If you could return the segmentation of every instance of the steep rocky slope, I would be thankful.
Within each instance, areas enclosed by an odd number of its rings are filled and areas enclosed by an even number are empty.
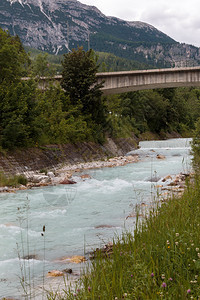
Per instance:
[[[199,48],[193,46],[178,43],[168,36],[150,25],[142,22],[128,22],[112,17],[108,17],[101,13],[96,7],[85,5],[76,0],[0,0],[0,27],[8,30],[13,35],[18,34],[24,44],[33,48],[44,50],[55,54],[67,52],[79,45],[83,45],[87,49],[90,47],[97,51],[109,52],[121,57],[135,60],[153,65],[159,67],[166,67],[182,65],[197,65],[200,61],[200,57]]]

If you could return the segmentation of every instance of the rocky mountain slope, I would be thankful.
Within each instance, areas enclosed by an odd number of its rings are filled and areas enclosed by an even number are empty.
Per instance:
[[[168,36],[150,25],[142,22],[128,22],[112,17],[108,17],[101,13],[96,7],[85,5],[76,0],[0,0],[0,27],[8,30],[12,35],[18,34],[24,44],[33,48],[44,50],[55,54],[67,52],[81,44],[86,50],[90,47],[97,51],[110,52],[120,57],[131,59],[150,64],[154,66],[161,67],[184,65],[196,65],[200,63],[200,53],[199,48],[193,46],[178,43]]]

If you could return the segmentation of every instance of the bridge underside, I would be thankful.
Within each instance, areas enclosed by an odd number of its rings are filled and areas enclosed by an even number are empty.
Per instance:
[[[140,90],[153,89],[161,88],[184,87],[189,87],[193,86],[196,87],[200,87],[200,67],[195,67],[191,68],[184,68],[164,69],[146,70],[123,72],[99,73],[97,74],[98,82],[104,81],[104,85],[102,90],[105,95],[121,93]]]
[[[146,90],[150,89],[167,88],[186,87],[200,87],[200,82],[196,83],[197,82],[190,83],[186,82],[184,83],[166,83],[156,84],[142,85],[125,87],[111,88],[112,89],[107,88],[103,88],[100,90],[102,90],[104,95],[109,95],[116,94],[125,93],[133,91]]]

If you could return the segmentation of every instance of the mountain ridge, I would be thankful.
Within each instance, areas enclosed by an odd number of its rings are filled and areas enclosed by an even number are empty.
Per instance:
[[[182,55],[189,60],[191,64],[199,64],[200,60],[199,48],[190,45],[186,47],[160,31],[153,26],[144,22],[138,21],[126,21],[115,17],[105,16],[99,9],[94,6],[89,6],[76,0],[1,0],[0,7],[0,27],[9,31],[13,35],[18,35],[22,41],[24,45],[56,54],[61,53],[65,53],[78,46],[83,46],[86,50],[91,47],[96,51],[109,52],[118,56],[160,67],[166,67],[175,65]]]

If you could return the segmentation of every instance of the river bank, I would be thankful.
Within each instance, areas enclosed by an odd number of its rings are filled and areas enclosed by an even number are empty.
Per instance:
[[[189,169],[188,166],[190,158],[189,151],[189,141],[185,139],[161,141],[141,142],[140,149],[135,150],[140,158],[137,163],[127,163],[123,166],[110,167],[82,170],[76,170],[69,179],[78,182],[74,184],[57,184],[32,188],[14,193],[1,193],[0,232],[0,238],[5,242],[0,246],[1,265],[0,289],[5,297],[13,295],[20,295],[19,279],[20,273],[18,256],[16,252],[16,242],[21,246],[21,234],[25,245],[28,236],[32,260],[20,260],[27,268],[34,265],[33,279],[37,294],[41,294],[41,274],[43,274],[44,260],[44,239],[45,241],[45,275],[54,270],[62,271],[68,269],[73,269],[72,277],[78,272],[75,264],[68,259],[63,261],[62,258],[87,255],[93,249],[100,248],[117,235],[121,236],[126,223],[126,229],[133,231],[135,219],[134,208],[139,207],[144,211],[149,209],[159,188],[160,192],[167,193],[161,188],[169,188],[169,194],[173,186],[167,186],[180,173],[186,174]],[[44,277],[46,289],[55,282],[49,277]],[[23,221],[27,219],[27,213],[29,217],[28,232],[26,222],[19,223],[20,215]],[[20,249],[21,257],[28,255],[25,247],[25,255]],[[72,172],[66,169],[60,173],[65,174]],[[24,211],[27,206],[29,212]],[[166,177],[171,173],[171,178]],[[42,231],[45,224],[45,232]],[[168,202],[163,198],[164,203]],[[36,175],[49,176],[43,174]]]
[[[26,189],[27,188],[42,186],[53,184],[57,184],[65,178],[69,179],[75,172],[83,172],[83,170],[107,167],[113,167],[126,165],[126,164],[138,161],[138,155],[132,154],[127,156],[126,154],[134,149],[138,148],[139,140],[157,140],[161,137],[148,131],[148,133],[142,134],[139,139],[134,136],[127,138],[122,138],[114,139],[108,138],[104,145],[97,144],[90,142],[85,142],[76,144],[56,145],[50,145],[43,147],[38,147],[26,149],[19,149],[9,152],[0,152],[0,176],[10,177],[22,175],[26,177],[28,183],[26,187],[24,185],[18,184],[17,188],[11,188],[0,182],[0,192],[7,192]],[[169,134],[166,134],[165,138],[170,138],[181,137],[176,133]]]
[[[129,138],[121,138],[115,139],[107,138],[106,142],[102,145],[91,142],[85,142],[73,144],[53,145],[42,146],[33,148],[23,149],[18,149],[8,152],[0,152],[0,173],[4,173],[6,175],[10,175],[21,174],[33,171],[39,171],[44,170],[46,171],[59,169],[67,165],[72,165],[90,162],[95,161],[104,161],[112,157],[123,156],[130,151],[137,148],[138,143],[138,139],[134,136]]]
[[[89,270],[80,279],[79,283],[70,290],[65,288],[62,299],[98,299],[99,297],[104,300],[119,299],[156,299],[160,298],[165,299],[199,299],[199,284],[200,280],[199,275],[200,249],[200,235],[197,229],[199,227],[200,209],[199,202],[200,190],[199,179],[191,184],[190,183],[181,198],[174,197],[170,199],[161,206],[155,208],[150,215],[141,222],[139,218],[136,223],[134,234],[126,232],[110,246],[106,246],[104,250],[95,252],[95,258]],[[56,299],[52,297],[49,299]]]

